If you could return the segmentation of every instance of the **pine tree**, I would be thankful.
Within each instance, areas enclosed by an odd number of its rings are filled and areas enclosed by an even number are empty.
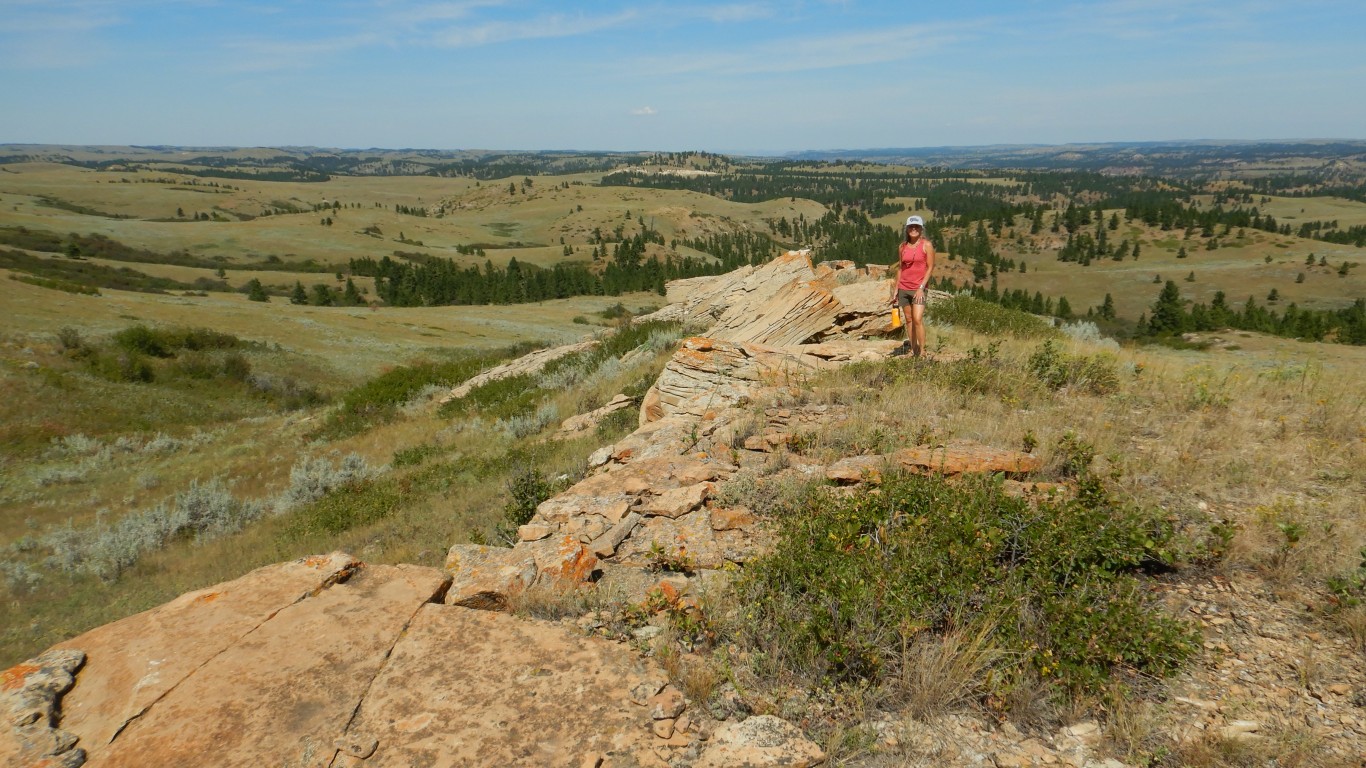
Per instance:
[[[269,302],[269,296],[259,279],[253,277],[247,284],[246,289],[248,300],[260,302]]]
[[[1057,304],[1056,316],[1065,320],[1067,319],[1071,319],[1073,314],[1069,303],[1066,297],[1059,297]]]
[[[347,277],[342,299],[343,304],[349,306],[357,306],[362,303],[362,299],[352,279]]]
[[[1149,332],[1153,335],[1174,335],[1179,334],[1185,330],[1186,320],[1185,312],[1181,300],[1179,290],[1173,281],[1167,280],[1152,309],[1152,315],[1148,322]]]
[[[299,305],[304,305],[308,303],[308,295],[301,283],[296,280],[296,284],[291,294],[290,300],[292,304]]]
[[[1115,308],[1113,299],[1110,293],[1106,293],[1103,303],[1100,308],[1098,313],[1101,318],[1112,321],[1115,317]]]

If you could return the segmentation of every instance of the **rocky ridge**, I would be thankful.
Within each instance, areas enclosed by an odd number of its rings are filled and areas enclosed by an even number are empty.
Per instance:
[[[585,479],[539,505],[512,548],[454,545],[443,568],[367,565],[340,553],[270,566],[82,635],[4,673],[0,681],[0,764],[37,767],[202,765],[375,766],[571,765],[595,768],[820,765],[826,755],[793,724],[752,710],[733,689],[711,702],[689,701],[656,660],[623,643],[600,612],[553,623],[514,617],[505,609],[537,593],[596,589],[651,611],[689,613],[745,563],[765,552],[774,533],[754,511],[725,504],[718,485],[781,454],[788,473],[846,484],[876,483],[885,466],[949,474],[984,471],[1005,473],[1020,494],[1058,490],[1026,481],[1037,458],[964,441],[819,464],[784,450],[805,431],[826,428],[849,416],[844,407],[795,399],[818,370],[891,355],[884,282],[847,262],[812,266],[806,253],[792,252],[766,266],[670,284],[669,305],[655,315],[708,329],[683,341],[639,406],[639,429],[594,453]],[[1366,743],[1366,669],[1348,653],[1325,654],[1314,675],[1304,673],[1303,644],[1271,606],[1212,581],[1170,585],[1165,595],[1172,608],[1199,618],[1206,629],[1206,655],[1173,685],[1175,707],[1189,709],[1182,738],[1266,739],[1288,723],[1303,724],[1322,740],[1324,765],[1356,765]],[[906,765],[1063,766],[1113,768],[1124,764],[1099,755],[1109,737],[1095,721],[1076,722],[1052,733],[1026,733],[967,712],[919,723],[889,713],[871,720],[881,751]],[[576,345],[535,353],[488,376],[533,372],[557,356],[586,348]],[[658,635],[665,620],[658,616],[626,637],[643,643]],[[583,431],[591,418],[563,426],[562,435]]]

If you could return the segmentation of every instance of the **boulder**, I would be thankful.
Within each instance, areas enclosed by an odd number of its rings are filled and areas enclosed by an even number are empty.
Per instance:
[[[504,610],[512,599],[534,583],[538,570],[534,556],[528,552],[516,549],[468,544],[456,544],[449,549],[444,568],[452,576],[452,583],[445,596],[445,604],[485,610]]]
[[[598,568],[598,558],[574,535],[564,535],[524,544],[520,547],[532,555],[537,565],[537,581],[561,586],[574,586],[590,582]]]
[[[76,768],[86,762],[86,752],[77,746],[79,736],[60,728],[58,714],[62,697],[73,686],[75,673],[86,661],[85,653],[75,650],[52,649],[0,673],[0,766],[47,766],[51,768]]]
[[[705,416],[749,401],[768,388],[804,381],[811,373],[829,366],[823,359],[797,350],[780,349],[751,343],[736,343],[713,338],[693,337],[685,340],[666,366],[645,400],[641,417],[648,422],[678,415],[701,419]]]
[[[948,444],[936,446],[919,446],[900,450],[891,455],[891,460],[913,472],[928,473],[933,472],[951,476],[966,473],[1002,473],[1011,478],[1037,471],[1042,467],[1042,461],[1033,455],[1006,449],[999,449],[969,441],[956,441]]]
[[[824,763],[825,755],[818,745],[804,737],[799,728],[773,715],[756,715],[737,723],[728,723],[718,728],[693,768],[733,768],[738,765],[750,768],[806,768]]]
[[[713,488],[712,483],[702,482],[679,488],[666,490],[656,496],[647,498],[640,507],[640,511],[647,516],[661,516],[671,518],[677,518],[689,513],[701,506],[712,492]]]
[[[641,515],[633,512],[629,514],[609,530],[601,535],[590,544],[588,548],[597,558],[607,558],[613,556],[620,545],[632,532],[642,519]]]

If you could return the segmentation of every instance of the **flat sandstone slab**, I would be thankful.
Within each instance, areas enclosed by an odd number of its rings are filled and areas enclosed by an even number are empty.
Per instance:
[[[88,659],[73,689],[62,699],[62,728],[80,736],[80,746],[95,755],[131,720],[198,669],[285,608],[349,574],[358,564],[349,555],[335,553],[262,567],[232,581],[182,595],[168,603],[90,631],[54,647],[84,651]]]
[[[324,767],[332,762],[335,746],[395,643],[420,607],[442,594],[449,578],[437,569],[412,566],[364,566],[346,582],[335,584],[282,610],[189,675],[118,734],[112,744],[90,754],[89,768],[148,768],[200,766],[255,768],[259,766]]]
[[[649,680],[659,687],[667,677],[657,666],[605,639],[589,638],[555,623],[519,619],[505,614],[432,604],[421,608],[368,693],[344,740],[349,743],[378,746],[361,764],[366,768],[445,768],[459,766],[590,766],[595,756],[630,753],[651,744],[651,718],[645,708],[630,701],[630,690]]]

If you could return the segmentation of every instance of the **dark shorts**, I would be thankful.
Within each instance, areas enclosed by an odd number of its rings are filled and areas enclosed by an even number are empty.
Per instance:
[[[922,292],[919,301],[915,299],[915,291],[903,289],[898,289],[896,296],[896,305],[899,307],[904,307],[916,304],[923,306],[926,304],[926,293]]]

